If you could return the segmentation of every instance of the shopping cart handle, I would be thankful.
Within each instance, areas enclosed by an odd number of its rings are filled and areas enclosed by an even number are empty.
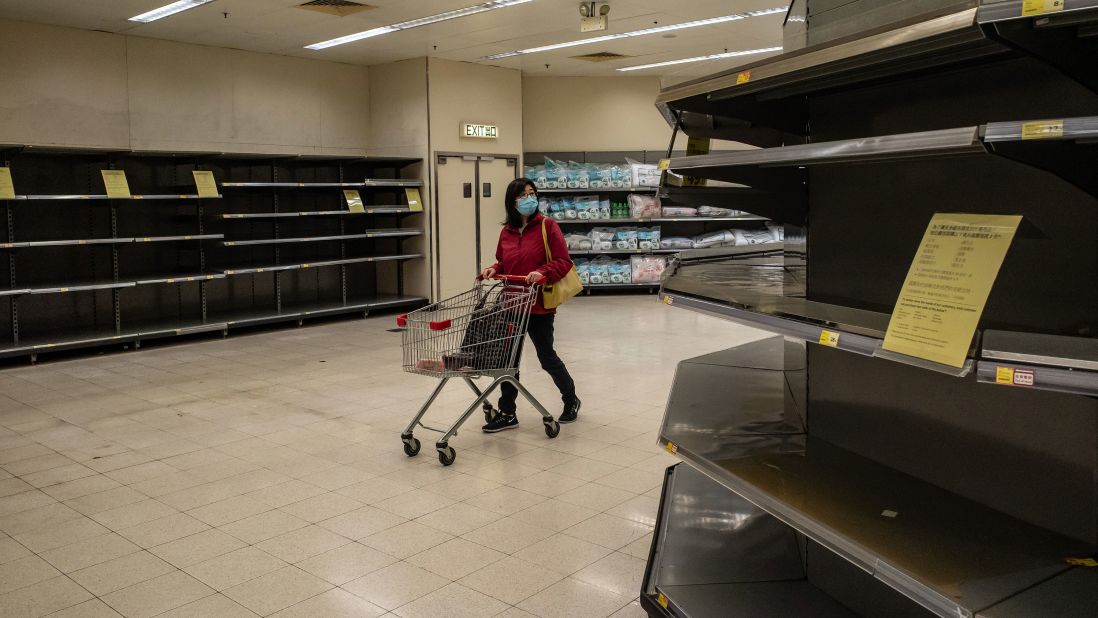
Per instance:
[[[498,280],[508,281],[513,282],[521,282],[525,283],[527,279],[527,276],[517,275],[495,275],[491,278]]]
[[[407,320],[408,314],[401,314],[396,319],[397,326],[402,328],[407,326]]]

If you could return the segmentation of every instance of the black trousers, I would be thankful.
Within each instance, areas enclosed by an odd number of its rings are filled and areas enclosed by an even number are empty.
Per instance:
[[[575,384],[565,365],[553,348],[554,342],[554,324],[555,314],[530,314],[528,335],[534,345],[541,366],[552,378],[560,392],[564,403],[569,404],[576,400]],[[509,383],[502,383],[501,388],[501,396],[498,402],[498,409],[505,414],[514,414],[516,410],[517,389]],[[520,345],[518,357],[521,359],[524,341]]]

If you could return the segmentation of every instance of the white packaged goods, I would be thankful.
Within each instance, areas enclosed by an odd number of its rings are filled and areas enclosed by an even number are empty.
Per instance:
[[[614,170],[615,166],[611,165],[597,165],[594,174],[591,178],[590,184],[591,188],[612,188],[614,179]]]
[[[726,217],[739,216],[740,211],[724,208],[709,206],[700,206],[698,209],[698,215],[704,217]]]
[[[735,240],[737,246],[746,246],[750,245],[770,243],[776,241],[768,228],[763,230],[734,230]]]
[[[568,180],[566,167],[563,163],[545,157],[545,188],[550,189],[566,189]]]
[[[624,165],[614,166],[612,169],[612,188],[631,188],[633,185],[631,165]]]
[[[657,165],[651,164],[644,164],[627,158],[632,174],[632,185],[635,187],[655,187],[659,186],[661,173]]]
[[[590,231],[590,236],[592,243],[593,250],[610,250],[614,248],[615,228],[595,228]]]
[[[660,246],[663,249],[691,249],[695,247],[694,240],[690,238],[682,237],[670,237],[661,239]]]
[[[588,235],[573,233],[565,235],[566,245],[570,251],[590,251],[593,247],[591,239]]]
[[[783,242],[785,234],[785,229],[783,225],[772,223],[767,223],[767,227],[771,233],[775,242]]]
[[[600,218],[600,203],[599,196],[595,195],[577,196],[574,200],[575,209],[577,213],[577,217],[582,220],[596,219]]]
[[[662,216],[666,218],[675,218],[698,217],[698,209],[690,207],[676,207],[662,206]]]
[[[636,250],[639,248],[638,239],[638,232],[636,228],[619,228],[615,231],[613,241],[613,248],[617,250]]]
[[[539,197],[539,210],[543,215],[548,216],[552,216],[552,207],[554,200],[550,198],[543,197]]]
[[[611,260],[601,258],[591,261],[587,266],[589,273],[589,280],[591,285],[607,284],[611,283],[609,269]]]
[[[661,229],[659,226],[650,228],[641,228],[637,231],[638,239],[638,249],[643,250],[653,250],[661,248]]]
[[[585,286],[590,285],[591,281],[590,278],[590,261],[581,258],[574,261],[574,265],[576,269],[581,283]]]
[[[633,256],[631,259],[631,282],[636,283],[660,283],[662,275],[667,265],[667,259],[662,256]]]
[[[612,212],[611,203],[608,197],[606,197],[600,201],[599,208],[599,219],[610,219]]]
[[[588,168],[584,165],[570,160],[566,170],[566,188],[571,189],[588,189],[590,186],[590,180]]]
[[[736,241],[735,233],[731,230],[724,230],[701,235],[694,238],[694,242],[695,248],[706,248],[724,245],[734,245]]]
[[[660,199],[652,195],[647,195],[631,194],[628,198],[630,206],[630,214],[632,218],[657,218],[661,216],[662,211]]]

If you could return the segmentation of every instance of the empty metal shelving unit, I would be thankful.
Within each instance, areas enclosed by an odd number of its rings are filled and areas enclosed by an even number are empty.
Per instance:
[[[667,304],[754,326],[779,336],[680,363],[659,440],[685,463],[669,468],[641,599],[651,616],[801,616],[1084,617],[1098,613],[1098,225],[1098,0],[1023,1],[818,2],[794,2],[787,20],[787,39],[807,41],[803,47],[740,69],[666,88],[657,102],[668,121],[686,134],[740,140],[760,150],[671,159],[675,173],[745,184],[762,195],[758,214],[786,224],[785,243],[681,254],[664,278],[661,294]],[[963,368],[948,367],[885,351],[881,346],[894,304],[928,221],[937,212],[1022,215],[1023,222],[995,283]],[[1026,381],[1003,379],[1020,370]]]

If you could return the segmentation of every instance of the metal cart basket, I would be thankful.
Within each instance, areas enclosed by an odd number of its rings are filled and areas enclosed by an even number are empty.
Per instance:
[[[403,371],[437,378],[440,382],[401,435],[407,456],[417,456],[422,445],[412,433],[417,426],[443,435],[435,444],[440,462],[447,467],[455,461],[456,453],[447,443],[478,407],[483,409],[486,421],[491,421],[497,413],[487,398],[504,383],[510,383],[542,414],[545,434],[554,439],[559,433],[559,423],[517,379],[520,350],[528,328],[530,311],[540,292],[540,286],[526,284],[523,276],[498,276],[490,280],[479,280],[471,290],[398,317],[396,322],[402,329]],[[423,424],[422,419],[448,382],[454,378],[461,378],[476,395],[476,399],[448,429],[437,429]],[[473,380],[485,377],[494,380],[483,392]]]

